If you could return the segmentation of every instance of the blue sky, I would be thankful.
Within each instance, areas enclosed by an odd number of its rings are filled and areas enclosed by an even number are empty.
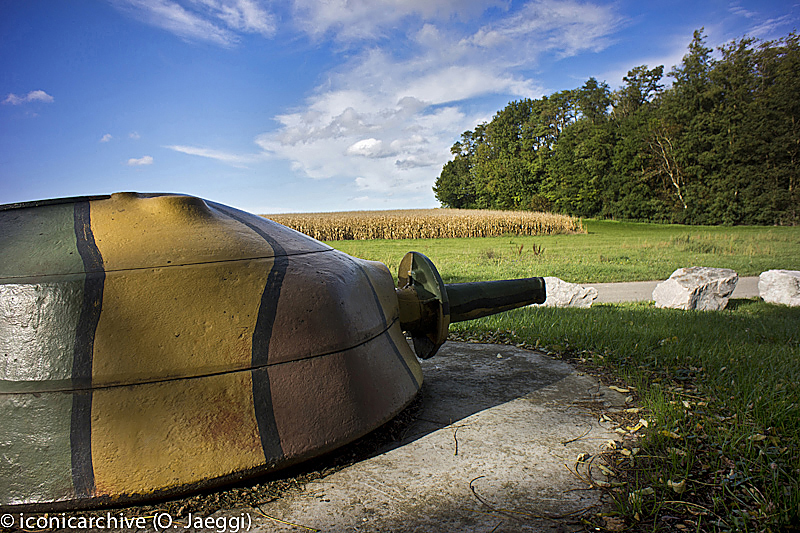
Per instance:
[[[437,207],[431,188],[461,133],[488,119],[510,101],[579,87],[591,76],[616,88],[629,69],[640,64],[672,66],[680,62],[694,30],[704,27],[709,47],[746,35],[771,40],[799,28],[800,4],[790,1],[580,0],[483,1],[463,0],[291,0],[0,0],[0,203],[124,191],[188,193],[258,213]]]

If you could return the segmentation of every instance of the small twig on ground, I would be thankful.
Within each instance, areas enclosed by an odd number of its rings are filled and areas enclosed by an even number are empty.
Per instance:
[[[564,466],[571,474],[581,481],[585,483],[591,487],[589,488],[595,488],[596,484],[591,480],[586,478],[578,473],[576,468],[574,472],[565,462]]]
[[[504,513],[539,519],[547,520],[556,523],[560,523],[560,521],[565,519],[583,514],[589,510],[598,506],[594,505],[557,516],[552,516],[520,511],[504,508],[496,508],[490,504],[478,494],[473,484],[476,480],[486,477],[482,475],[471,480],[469,484],[470,489],[477,500],[488,508],[491,512],[500,514]]]
[[[282,520],[267,514],[259,507],[255,507],[257,512],[264,517],[274,521],[294,527],[298,527],[304,529],[315,532],[319,532],[320,530],[310,527]]]
[[[458,429],[463,428],[461,427],[466,427],[466,424],[463,425],[453,426],[454,431],[453,432],[453,436],[455,443],[454,457],[458,455],[458,446],[457,433]]]
[[[593,428],[590,426],[588,430],[584,433],[578,437],[568,440],[564,441],[560,441],[562,445],[566,445],[573,442],[577,441],[583,438],[591,432]]]

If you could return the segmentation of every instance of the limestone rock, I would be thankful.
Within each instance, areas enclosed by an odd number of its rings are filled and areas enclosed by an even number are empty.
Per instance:
[[[758,285],[760,297],[765,301],[771,303],[782,304],[790,306],[800,306],[800,271],[784,270],[770,270],[760,274]]]
[[[695,266],[676,270],[669,279],[657,285],[653,293],[656,307],[665,308],[708,310],[721,310],[725,308],[738,280],[738,276],[735,270]]]
[[[546,297],[546,301],[540,306],[553,307],[573,307],[588,308],[597,297],[597,290],[592,287],[584,287],[577,284],[566,282],[556,277],[545,277]]]

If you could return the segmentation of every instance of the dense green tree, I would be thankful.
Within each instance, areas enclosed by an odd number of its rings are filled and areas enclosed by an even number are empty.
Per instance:
[[[663,74],[663,65],[650,69],[646,64],[631,69],[623,79],[623,86],[613,94],[612,121],[615,133],[615,141],[602,212],[602,216],[641,220],[664,220],[668,202],[662,188],[663,178],[659,170],[662,159],[651,151],[650,141],[655,112],[664,87],[661,81]]]
[[[455,159],[446,163],[439,178],[438,178],[434,187],[434,191],[437,198],[445,207],[456,208],[463,208],[467,209],[476,208],[474,186],[470,178],[469,163],[467,158],[461,157],[456,157]]]
[[[452,147],[453,159],[444,166],[433,190],[442,204],[451,207],[554,210],[575,215],[700,224],[797,224],[800,220],[798,189],[800,153],[800,40],[795,32],[777,41],[763,42],[750,38],[735,40],[721,47],[715,60],[701,30],[696,31],[681,62],[668,73],[676,81],[667,89],[662,82],[664,66],[631,68],[619,89],[612,94],[607,85],[591,77],[583,86],[536,99],[513,101],[490,120],[465,133]]]
[[[714,159],[708,157],[712,148],[711,139],[713,133],[710,114],[715,102],[715,92],[710,81],[710,73],[714,63],[711,54],[713,50],[706,47],[702,29],[694,32],[693,39],[688,48],[689,52],[683,58],[681,64],[673,68],[668,74],[676,79],[671,89],[663,94],[651,125],[648,143],[652,155],[658,162],[657,169],[666,194],[672,198],[673,221],[687,223],[712,223],[707,214],[707,203],[710,197],[708,186],[708,174],[713,171]]]
[[[588,119],[578,121],[561,135],[548,165],[548,175],[543,187],[544,195],[557,211],[581,217],[593,217],[601,214],[603,195],[606,188],[605,178],[609,173],[613,148],[611,131],[607,124],[594,124]]]
[[[594,124],[605,122],[608,118],[608,110],[612,103],[612,95],[608,86],[605,82],[599,83],[592,76],[577,92],[576,96],[578,109],[582,117],[588,120]]]
[[[651,102],[663,91],[663,86],[660,82],[663,76],[663,65],[648,70],[647,65],[641,65],[630,70],[627,75],[623,77],[623,86],[613,94],[614,116],[619,119],[632,115]]]
[[[754,87],[755,98],[743,118],[742,134],[738,138],[749,142],[746,151],[740,154],[744,159],[741,166],[747,166],[747,173],[740,179],[745,185],[742,192],[748,218],[758,218],[757,223],[800,224],[800,195],[797,190],[800,183],[800,81],[800,39],[795,32],[785,38],[760,44],[755,50],[755,69],[758,79]]]

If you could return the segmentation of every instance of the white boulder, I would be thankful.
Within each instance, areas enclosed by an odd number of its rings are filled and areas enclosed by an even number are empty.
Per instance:
[[[760,297],[765,301],[771,303],[782,304],[790,306],[800,306],[800,271],[786,270],[770,270],[760,274],[758,285]]]
[[[653,293],[653,297],[656,307],[665,308],[708,310],[721,310],[725,308],[738,280],[738,276],[735,270],[695,266],[676,270],[669,279],[657,285]]]
[[[597,297],[598,291],[593,287],[584,287],[577,284],[566,282],[556,277],[545,277],[546,299],[544,303],[539,305],[549,307],[573,307],[588,308]]]

